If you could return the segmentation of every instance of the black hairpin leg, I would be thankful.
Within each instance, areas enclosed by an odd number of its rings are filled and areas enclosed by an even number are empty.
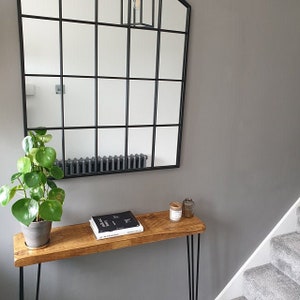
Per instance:
[[[20,300],[24,300],[24,269],[25,268],[21,267],[19,269],[19,298]],[[40,281],[41,267],[41,263],[38,264],[37,277],[36,294],[36,300],[40,299],[39,298]]]
[[[37,276],[37,280],[36,293],[36,300],[40,299],[39,298],[40,281],[41,267],[41,263],[38,264]]]
[[[23,267],[20,267],[19,270],[19,298],[20,300],[24,300],[24,280]]]
[[[195,264],[194,241],[194,237],[193,235],[189,236],[187,236],[187,249],[188,269],[188,273],[189,295],[189,300],[198,300],[199,278],[199,274],[200,252],[200,234],[198,234],[196,255],[196,265]],[[196,266],[196,270],[195,269]]]

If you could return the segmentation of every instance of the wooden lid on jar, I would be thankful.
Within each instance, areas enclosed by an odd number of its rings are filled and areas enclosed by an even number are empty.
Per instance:
[[[176,210],[177,211],[182,210],[182,203],[174,201],[175,202],[171,202],[170,205],[170,209]]]

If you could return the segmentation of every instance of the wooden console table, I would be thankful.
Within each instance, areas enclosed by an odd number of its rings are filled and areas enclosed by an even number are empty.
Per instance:
[[[16,267],[19,267],[20,273],[19,281],[20,285],[19,299],[24,300],[24,282],[23,267],[36,264],[38,265],[36,294],[36,300],[39,298],[39,293],[41,266],[42,263],[79,256],[87,255],[91,254],[155,242],[182,237],[186,237],[187,245],[188,274],[189,290],[189,300],[198,300],[199,267],[200,245],[200,234],[204,232],[206,228],[205,224],[201,220],[195,216],[191,218],[183,218],[178,222],[171,222],[169,219],[169,211],[158,212],[143,214],[136,216],[144,227],[144,231],[140,233],[132,234],[100,240],[96,240],[88,222],[86,223],[54,228],[52,228],[50,242],[47,247],[39,249],[28,249],[24,242],[23,234],[19,233],[14,236],[14,262]],[[198,236],[196,253],[194,253],[194,234]]]

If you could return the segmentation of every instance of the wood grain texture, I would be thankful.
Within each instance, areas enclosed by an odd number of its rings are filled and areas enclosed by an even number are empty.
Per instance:
[[[19,233],[14,236],[14,262],[16,267],[18,267],[57,260],[107,251],[155,242],[171,239],[204,232],[206,228],[205,224],[197,217],[187,218],[183,218],[178,222],[171,222],[169,219],[169,211],[149,213],[136,216],[144,227],[144,232],[99,240],[96,240],[88,222],[80,224],[54,228],[52,229],[50,242],[47,247],[40,249],[28,249],[24,242],[23,234]]]

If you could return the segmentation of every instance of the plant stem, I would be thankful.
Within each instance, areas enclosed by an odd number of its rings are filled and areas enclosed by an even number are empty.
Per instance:
[[[21,186],[24,193],[25,198],[27,198],[26,190],[21,180],[19,179],[21,178],[16,179],[19,181],[20,185]]]

